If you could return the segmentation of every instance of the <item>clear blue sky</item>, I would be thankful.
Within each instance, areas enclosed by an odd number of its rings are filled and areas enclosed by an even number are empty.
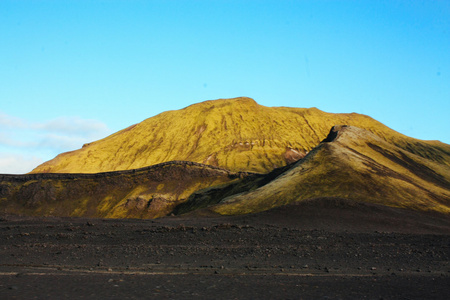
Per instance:
[[[0,5],[0,173],[23,173],[62,152],[80,148],[83,144],[100,138],[166,110],[179,109],[194,103],[212,99],[247,96],[266,106],[316,107],[327,112],[356,112],[369,115],[401,133],[420,139],[436,139],[450,144],[450,1],[394,1],[282,1],[209,0],[139,1],[30,0],[19,1],[1,0]]]

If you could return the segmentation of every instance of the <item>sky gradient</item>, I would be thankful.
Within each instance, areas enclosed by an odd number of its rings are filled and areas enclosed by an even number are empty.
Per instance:
[[[259,104],[269,106],[316,107],[326,112],[343,113],[355,112],[367,114],[395,130],[412,137],[450,143],[450,1],[263,1],[219,1],[105,1],[66,0],[42,1],[19,1],[1,0],[0,5],[0,173],[25,173],[62,152],[78,149],[85,143],[101,138],[164,111],[182,108],[201,101],[242,96],[254,98]]]

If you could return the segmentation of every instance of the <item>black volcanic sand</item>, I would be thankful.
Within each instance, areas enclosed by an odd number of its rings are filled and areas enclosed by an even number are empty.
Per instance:
[[[252,215],[228,217],[206,216],[175,217],[155,220],[119,220],[111,219],[41,218],[2,216],[0,224],[0,299],[448,299],[450,292],[450,216],[429,214],[333,199],[320,199]]]

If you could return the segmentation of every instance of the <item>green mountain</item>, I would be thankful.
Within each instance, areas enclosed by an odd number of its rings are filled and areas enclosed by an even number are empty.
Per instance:
[[[260,212],[288,204],[317,199],[343,199],[349,203],[371,203],[424,211],[450,213],[450,145],[435,141],[422,141],[405,136],[364,115],[327,113],[314,108],[264,107],[248,97],[201,102],[180,110],[164,112],[103,139],[86,145],[82,149],[62,154],[36,168],[30,175],[0,175],[0,213],[7,214],[123,218],[155,218],[173,214],[217,214],[228,215]]]
[[[411,153],[384,140],[368,131],[353,126],[334,126],[326,139],[310,152],[305,158],[290,166],[276,170],[266,175],[255,176],[217,188],[212,188],[195,192],[186,202],[181,204],[175,209],[176,213],[185,213],[197,209],[227,215],[253,213],[296,202],[326,197],[331,199],[335,198],[346,199],[356,202],[373,203],[396,207],[427,211],[450,212],[450,167]]]
[[[82,149],[62,154],[36,168],[32,173],[93,173],[135,169],[174,160],[191,161],[220,167],[233,171],[267,172],[302,158],[326,137],[331,127],[337,124],[351,125],[368,130],[384,140],[410,152],[450,166],[450,146],[442,143],[416,140],[400,134],[367,116],[355,113],[347,114],[336,114],[323,112],[316,108],[265,107],[248,98],[235,98],[201,102],[179,110],[165,112],[129,127],[101,140],[84,145]]]

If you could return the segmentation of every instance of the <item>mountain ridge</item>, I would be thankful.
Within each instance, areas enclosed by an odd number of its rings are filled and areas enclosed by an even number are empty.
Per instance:
[[[351,203],[367,203],[423,211],[433,211],[450,214],[450,145],[435,141],[422,141],[400,134],[368,116],[354,113],[346,114],[327,113],[315,108],[265,107],[250,98],[240,98],[211,100],[191,105],[179,110],[167,111],[128,127],[101,140],[85,144],[81,149],[61,154],[25,175],[0,175],[0,211],[4,213],[37,215],[121,218],[158,218],[173,214],[235,215],[261,212],[285,205],[317,199],[342,199]]]
[[[409,152],[386,141],[367,130],[347,125],[339,125],[333,127],[319,145],[298,161],[265,173],[233,172],[225,169],[194,162],[172,161],[138,169],[97,173],[41,173],[21,175],[0,175],[0,211],[4,214],[11,214],[121,218],[155,218],[191,212],[195,215],[234,215],[256,213],[299,202],[317,199],[341,199],[350,203],[366,203],[425,211],[433,211],[450,214],[450,167]]]
[[[243,184],[239,182],[228,184],[227,193],[213,192],[209,189],[195,192],[186,202],[182,203],[174,210],[178,213],[185,213],[200,208],[207,211],[227,215],[254,213],[305,200],[324,197],[349,199],[358,202],[364,202],[418,210],[430,210],[445,213],[450,213],[450,167],[433,162],[388,143],[377,136],[365,130],[350,126],[334,126],[326,139],[304,158],[276,175],[266,183],[260,184],[261,178]]]
[[[264,173],[293,162],[303,157],[326,137],[331,127],[337,124],[353,125],[368,130],[386,140],[409,151],[450,166],[450,145],[439,142],[422,141],[408,137],[397,132],[368,116],[354,113],[346,114],[327,113],[315,108],[267,107],[259,104],[251,98],[241,97],[239,98],[210,100],[188,106],[179,110],[167,111],[128,127],[103,139],[85,144],[81,149],[63,153],[34,169],[31,173],[91,173],[135,169],[164,162],[175,160],[192,161],[220,167],[236,172],[243,171]]]
[[[250,175],[246,173],[237,173],[215,167],[192,162],[172,161],[139,169],[88,174],[84,173],[42,173],[19,175],[12,175],[0,174],[0,212],[4,214],[12,214],[42,216],[53,216],[109,218],[153,218],[162,217],[170,213],[175,206],[186,199],[190,194],[196,190],[229,182]]]

